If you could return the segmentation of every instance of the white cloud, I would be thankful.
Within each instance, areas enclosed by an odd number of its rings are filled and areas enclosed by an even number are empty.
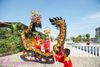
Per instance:
[[[93,14],[87,17],[89,19],[100,19],[100,12]]]
[[[89,23],[93,24],[91,23],[95,24],[93,23],[100,24],[100,12],[98,12],[93,14],[92,14],[84,17],[80,20],[86,22],[84,23],[88,23],[91,24]]]

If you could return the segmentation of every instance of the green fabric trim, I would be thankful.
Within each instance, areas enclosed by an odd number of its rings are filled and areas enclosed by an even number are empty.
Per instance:
[[[46,35],[41,32],[38,32],[40,36],[42,39],[42,43],[44,46],[44,42],[46,38]]]

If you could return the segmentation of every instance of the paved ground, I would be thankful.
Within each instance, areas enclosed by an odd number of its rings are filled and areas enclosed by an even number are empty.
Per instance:
[[[100,57],[96,58],[92,57],[73,57],[71,58],[73,63],[73,67],[100,67]]]
[[[63,64],[57,62],[53,64],[45,64],[34,62],[30,62],[24,61],[20,58],[20,54],[22,53],[18,53],[18,54],[11,55],[3,57],[0,57],[0,67],[63,67]],[[92,57],[88,58],[90,57],[71,57],[73,65],[73,67],[100,67],[100,57],[96,58]]]
[[[28,62],[21,59],[20,57],[21,53],[16,54],[10,55],[8,56],[0,57],[0,67],[63,67],[63,64],[61,63],[56,62],[53,64],[45,64],[34,62],[29,61],[31,62],[28,61]],[[100,67],[100,57],[97,57],[88,53],[77,49],[73,47],[68,47],[71,51],[70,57],[71,57],[73,65],[73,67]],[[51,49],[52,51],[52,46]]]

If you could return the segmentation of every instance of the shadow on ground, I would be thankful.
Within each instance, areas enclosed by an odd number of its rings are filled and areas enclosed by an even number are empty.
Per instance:
[[[25,61],[34,62],[46,64],[54,64],[55,63],[54,58],[37,58],[33,57],[29,59],[28,57],[24,56],[21,55],[20,58]]]

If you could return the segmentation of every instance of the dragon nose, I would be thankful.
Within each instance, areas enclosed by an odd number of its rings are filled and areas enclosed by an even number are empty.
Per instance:
[[[54,20],[50,18],[49,19],[50,22],[54,22]]]

